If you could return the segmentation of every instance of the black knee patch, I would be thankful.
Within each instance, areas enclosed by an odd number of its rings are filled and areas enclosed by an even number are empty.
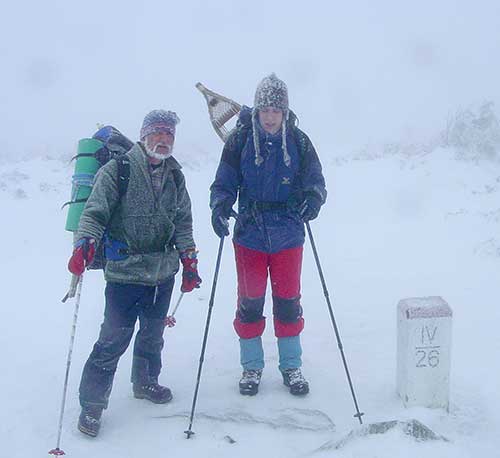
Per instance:
[[[288,299],[273,296],[273,313],[275,318],[284,323],[293,323],[298,321],[302,316],[303,312],[302,308],[300,304],[300,296],[294,298]]]
[[[259,298],[242,298],[238,304],[237,317],[242,323],[251,323],[259,321],[263,318],[263,311],[264,307],[265,297],[261,297]]]

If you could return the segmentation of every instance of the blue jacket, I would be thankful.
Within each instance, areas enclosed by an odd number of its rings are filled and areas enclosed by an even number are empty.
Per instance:
[[[312,144],[306,134],[296,127],[296,117],[291,111],[286,127],[286,144],[290,162],[289,167],[285,163],[282,147],[282,132],[272,135],[266,133],[256,121],[260,153],[263,162],[257,166],[253,136],[252,109],[243,106],[237,124],[225,144],[214,182],[211,186],[210,205],[212,209],[220,205],[231,207],[238,200],[238,217],[234,232],[234,241],[248,248],[269,253],[275,253],[285,249],[303,245],[305,236],[303,223],[297,213],[297,205],[303,201],[305,194],[313,194],[322,205],[325,201],[327,195],[320,161]]]

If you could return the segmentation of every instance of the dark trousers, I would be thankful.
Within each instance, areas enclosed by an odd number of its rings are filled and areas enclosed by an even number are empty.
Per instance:
[[[154,302],[155,287],[149,286],[130,284],[107,283],[105,291],[106,302],[104,316],[99,337],[84,367],[79,389],[81,406],[99,406],[103,408],[107,407],[118,362],[128,347],[133,336],[135,324],[139,317],[140,327],[135,339],[131,381],[135,384],[144,384],[157,382],[161,369],[161,353],[164,343],[163,337],[164,321],[168,311],[174,283],[174,277],[172,277],[158,287],[157,296]]]

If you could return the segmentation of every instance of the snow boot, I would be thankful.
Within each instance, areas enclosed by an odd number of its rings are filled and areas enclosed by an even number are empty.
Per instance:
[[[170,389],[157,383],[150,383],[146,384],[133,384],[133,393],[135,398],[140,399],[146,399],[154,403],[159,404],[163,404],[168,402],[173,399],[172,393]]]
[[[78,423],[78,429],[83,433],[89,436],[94,437],[98,435],[101,423],[101,417],[103,409],[97,406],[87,406],[82,408]]]
[[[300,368],[293,368],[291,369],[287,369],[282,371],[283,381],[284,385],[288,387],[292,395],[305,395],[309,393],[309,385],[308,383],[302,374]]]
[[[262,374],[262,370],[244,370],[241,378],[239,382],[239,388],[240,394],[252,396],[257,394]]]

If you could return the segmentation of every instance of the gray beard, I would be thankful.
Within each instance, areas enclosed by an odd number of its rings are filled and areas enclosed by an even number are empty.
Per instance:
[[[173,147],[172,147],[168,145],[158,144],[154,147],[153,151],[145,145],[146,154],[151,157],[159,160],[163,160],[169,158],[173,153]],[[157,152],[159,146],[163,146],[167,149],[167,153],[163,154]]]

